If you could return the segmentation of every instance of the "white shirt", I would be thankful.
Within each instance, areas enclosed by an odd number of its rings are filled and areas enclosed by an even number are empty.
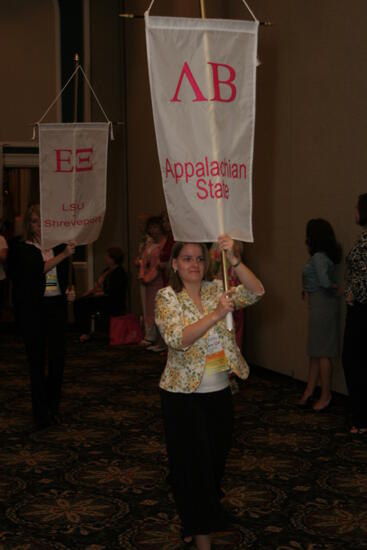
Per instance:
[[[46,280],[46,285],[45,290],[44,297],[52,297],[61,295],[60,289],[57,276],[57,271],[56,266],[50,270],[45,274]],[[43,259],[46,262],[54,257],[54,253],[52,249],[42,250],[40,244],[32,241],[25,241],[29,244],[31,244],[38,248],[41,251]]]

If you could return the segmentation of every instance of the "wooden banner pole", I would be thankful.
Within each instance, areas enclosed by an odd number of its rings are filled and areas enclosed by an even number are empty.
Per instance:
[[[222,276],[223,280],[224,291],[228,292],[229,288],[228,277],[226,252],[222,250],[221,255]],[[217,208],[220,231],[223,232],[223,211],[221,199],[218,199],[217,204]],[[232,331],[234,326],[233,317],[232,313],[229,312],[226,317],[226,325],[228,330]],[[205,0],[200,0],[200,10],[202,19],[206,19]],[[212,110],[210,118],[213,126],[214,126],[212,134],[214,136],[216,135],[215,128],[215,116]],[[204,45],[206,52],[207,58],[209,58],[209,54],[208,50],[209,48],[206,36],[203,37],[205,41]],[[215,154],[217,151],[217,145],[214,137],[213,149]]]
[[[73,106],[74,110],[73,117],[73,121],[75,124],[78,120],[78,100],[79,70],[77,70],[79,67],[79,54],[75,52],[74,61],[74,67],[75,71],[74,82],[74,91]],[[68,287],[70,291],[75,292],[73,281],[73,264],[71,256],[69,259],[68,274]]]

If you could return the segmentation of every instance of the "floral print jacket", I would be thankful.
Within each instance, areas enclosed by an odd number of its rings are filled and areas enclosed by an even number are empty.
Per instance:
[[[354,300],[360,303],[367,303],[367,230],[365,229],[360,236],[346,258],[347,269],[346,274],[345,291],[346,295],[351,294]]]
[[[162,289],[157,293],[155,303],[155,319],[162,336],[168,347],[168,354],[167,363],[160,381],[160,387],[169,392],[192,393],[199,387],[205,367],[208,343],[208,333],[186,348],[182,346],[183,329],[187,326],[193,324],[205,315],[216,309],[220,296],[223,292],[223,285],[220,280],[210,281],[203,281],[201,285],[201,298],[204,314],[199,311],[185,289],[177,293],[169,286]],[[227,330],[225,320],[218,321],[217,328],[230,370],[244,380],[249,376],[249,368],[235,341],[235,332]],[[260,299],[263,294],[257,295],[240,284],[234,291],[233,298],[237,309],[251,305]]]

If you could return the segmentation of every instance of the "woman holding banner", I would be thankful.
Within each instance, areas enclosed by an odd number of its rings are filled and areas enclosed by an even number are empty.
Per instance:
[[[9,269],[13,284],[13,298],[17,322],[23,336],[30,372],[33,419],[37,428],[41,429],[58,422],[58,416],[64,367],[65,345],[65,334],[67,318],[67,294],[71,300],[74,291],[68,292],[69,257],[74,253],[75,247],[74,243],[59,246],[52,250],[42,250],[40,245],[41,233],[39,205],[32,205],[27,211],[24,220],[25,240],[13,245],[9,254]],[[46,376],[45,370],[46,348],[48,359],[48,371]]]
[[[167,363],[160,381],[162,404],[171,481],[176,504],[182,523],[184,540],[190,543],[194,536],[197,548],[203,550],[211,548],[210,533],[225,528],[225,518],[220,504],[221,490],[220,486],[231,441],[233,418],[232,400],[229,386],[228,375],[231,371],[244,380],[248,377],[249,369],[236,344],[234,332],[228,332],[224,319],[228,313],[257,302],[264,292],[261,282],[234,254],[232,238],[227,235],[219,236],[219,249],[225,252],[240,281],[240,285],[227,292],[223,292],[223,284],[220,280],[208,281],[209,256],[205,244],[177,242],[173,247],[170,263],[170,286],[159,290],[156,299],[156,322],[168,348]]]

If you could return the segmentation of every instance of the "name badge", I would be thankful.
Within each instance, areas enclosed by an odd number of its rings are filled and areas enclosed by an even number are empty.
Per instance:
[[[216,373],[228,371],[229,369],[227,361],[223,347],[219,337],[216,330],[211,330],[208,336],[208,352],[206,358],[206,363],[205,368],[208,375],[211,375]]]
[[[54,293],[58,291],[58,285],[56,268],[51,269],[46,275],[46,284],[45,295],[56,294]]]

